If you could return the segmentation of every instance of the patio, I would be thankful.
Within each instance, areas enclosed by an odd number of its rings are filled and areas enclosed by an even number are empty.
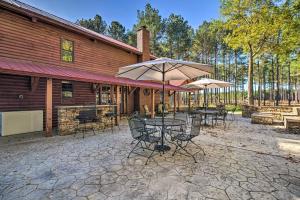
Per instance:
[[[87,133],[86,138],[82,139],[81,135],[58,136],[50,138],[37,137],[9,143],[2,138],[0,140],[0,200],[17,199],[233,199],[278,199],[287,200],[300,198],[300,171],[299,167],[300,153],[300,135],[283,134],[273,126],[250,124],[250,119],[239,118],[231,124],[225,131],[221,125],[213,129],[205,128],[195,140],[199,144],[204,148],[207,155],[205,157],[201,154],[197,157],[198,163],[194,163],[192,159],[178,154],[172,157],[170,151],[162,156],[157,155],[145,166],[145,158],[133,155],[127,160],[127,155],[132,147],[131,142],[132,141],[126,121],[122,121],[120,132],[117,127],[112,135],[110,130],[95,135]]]

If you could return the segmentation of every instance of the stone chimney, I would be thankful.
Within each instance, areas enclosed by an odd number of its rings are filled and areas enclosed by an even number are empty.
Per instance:
[[[147,29],[146,26],[142,26],[137,32],[137,49],[142,52],[141,58],[140,60],[141,62],[150,60],[150,33]]]

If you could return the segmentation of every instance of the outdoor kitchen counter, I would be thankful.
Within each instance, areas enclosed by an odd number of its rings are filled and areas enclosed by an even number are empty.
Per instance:
[[[111,125],[111,119],[106,116],[106,113],[115,111],[116,105],[82,105],[80,106],[57,106],[58,118],[58,131],[60,135],[66,135],[73,134],[75,133],[77,128],[81,128],[79,127],[83,124],[80,124],[78,118],[80,111],[88,109],[96,109],[97,111],[97,116],[100,120],[100,122],[93,122],[88,124],[93,127],[97,130],[102,130],[106,127]]]

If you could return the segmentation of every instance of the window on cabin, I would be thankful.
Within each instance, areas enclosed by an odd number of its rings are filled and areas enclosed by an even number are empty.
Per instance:
[[[69,40],[63,39],[61,41],[61,57],[62,61],[69,62],[73,62],[74,60],[74,42]]]
[[[116,93],[114,86],[108,85],[102,85],[99,89],[99,91],[97,91],[96,96],[96,103],[102,105],[108,105],[112,104],[116,102],[116,97],[115,93]],[[114,92],[114,96],[113,94],[114,99],[112,99],[112,92]],[[114,89],[113,91],[111,90]]]
[[[62,81],[62,98],[72,98],[73,96],[73,84],[70,82],[66,81]]]

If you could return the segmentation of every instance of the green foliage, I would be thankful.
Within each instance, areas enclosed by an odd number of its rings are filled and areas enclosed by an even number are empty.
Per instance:
[[[192,46],[193,31],[191,27],[188,23],[183,17],[179,15],[171,14],[166,21],[166,29],[164,45],[165,47],[166,55],[171,58],[184,59],[185,59],[189,58],[190,54],[191,44]]]
[[[95,19],[85,19],[77,20],[76,23],[88,29],[95,31],[95,32],[105,34],[106,32],[107,25],[105,21],[103,20],[101,16],[97,14],[94,18]]]
[[[111,36],[111,37],[120,41],[127,42],[127,37],[126,33],[125,28],[123,25],[116,21],[112,21],[110,26],[109,27],[107,31],[109,36]]]
[[[158,56],[162,54],[162,49],[160,45],[160,42],[162,38],[164,33],[165,23],[161,16],[159,15],[159,11],[151,6],[148,2],[145,7],[145,10],[138,10],[137,13],[137,23],[134,27],[134,31],[135,31],[142,26],[146,26],[147,28],[150,32],[150,48],[152,53]]]

